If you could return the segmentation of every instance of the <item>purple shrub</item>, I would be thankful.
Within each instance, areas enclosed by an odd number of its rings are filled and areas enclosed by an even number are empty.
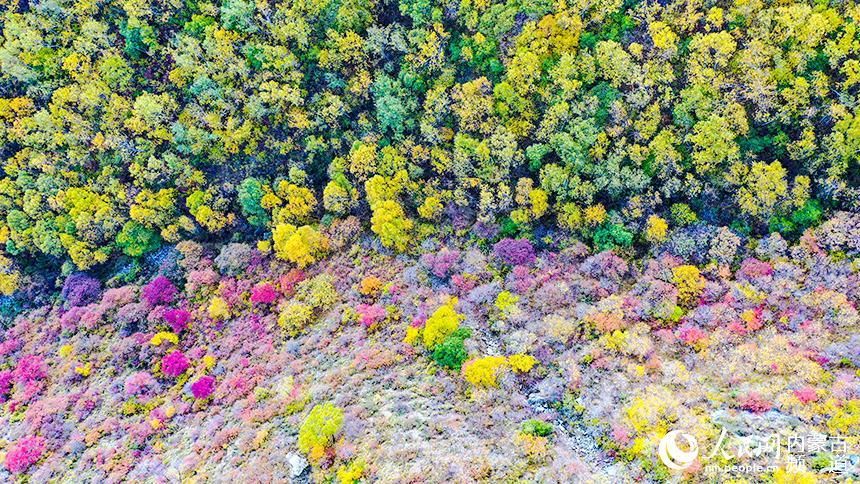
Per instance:
[[[173,301],[174,298],[177,293],[177,289],[170,280],[163,276],[158,276],[142,288],[142,297],[149,305],[154,306],[161,304],[167,304]]]
[[[532,265],[536,259],[535,250],[531,242],[526,239],[513,239],[507,238],[499,241],[493,246],[494,254],[507,264],[514,265]]]
[[[196,399],[204,399],[209,397],[214,392],[215,382],[215,378],[208,375],[200,378],[191,384],[191,392]]]
[[[101,290],[101,283],[96,279],[84,273],[77,273],[70,275],[65,281],[61,293],[62,298],[66,301],[69,307],[73,307],[85,305],[94,302],[99,298]]]
[[[166,323],[172,328],[173,332],[178,333],[187,328],[191,317],[191,314],[187,311],[183,309],[171,309],[164,312],[163,317]]]
[[[134,373],[127,377],[124,383],[123,388],[126,395],[131,396],[139,395],[146,390],[152,388],[157,387],[157,382],[148,372],[143,371]]]
[[[445,278],[460,258],[460,251],[444,248],[435,253],[427,253],[422,255],[421,262],[434,276],[441,278]]]

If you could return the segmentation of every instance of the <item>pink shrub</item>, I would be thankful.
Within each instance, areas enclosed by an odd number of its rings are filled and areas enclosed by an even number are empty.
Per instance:
[[[0,356],[5,356],[21,348],[22,344],[21,340],[17,338],[10,338],[0,343]]]
[[[164,374],[171,377],[177,377],[183,374],[187,370],[190,365],[189,361],[182,352],[177,350],[164,357],[162,360],[162,364],[161,369]]]
[[[696,346],[708,338],[708,334],[699,327],[691,326],[684,326],[679,329],[679,338],[685,343],[691,346]]]
[[[46,445],[45,439],[39,436],[32,436],[23,438],[13,445],[11,449],[7,452],[5,460],[5,465],[7,469],[14,474],[20,473],[24,471],[39,460],[45,451]]]
[[[126,395],[131,396],[137,395],[150,387],[154,387],[158,384],[148,372],[142,371],[134,373],[128,377],[126,379],[124,383],[124,391]]]
[[[376,305],[359,304],[356,308],[357,311],[361,317],[360,321],[365,327],[369,327],[385,318],[387,314],[386,310],[382,306]]]
[[[752,279],[764,276],[769,276],[773,274],[773,268],[769,263],[753,258],[748,258],[742,262],[741,266],[737,274],[737,278]]]
[[[42,356],[36,355],[27,355],[19,361],[14,371],[15,381],[22,383],[27,383],[31,381],[43,379],[47,377],[47,366]]]
[[[801,389],[794,390],[794,395],[804,404],[817,401],[818,397],[817,393],[814,388],[808,386]]]
[[[191,385],[191,391],[194,397],[198,399],[204,399],[209,397],[213,393],[215,384],[215,378],[208,375],[200,378]]]
[[[269,304],[275,301],[278,295],[274,287],[270,284],[266,283],[262,283],[254,287],[251,294],[251,302],[257,304]]]
[[[167,304],[173,301],[174,298],[177,293],[177,289],[170,280],[163,276],[158,276],[142,288],[142,297],[149,305],[154,306],[161,304]]]
[[[443,248],[435,253],[426,253],[421,256],[421,263],[435,276],[441,278],[446,277],[451,268],[456,264],[460,256],[460,252],[456,250],[450,250],[447,248]]]
[[[279,279],[279,284],[281,292],[286,295],[291,295],[295,292],[297,284],[306,278],[306,276],[304,272],[298,269],[293,269]]]
[[[465,276],[467,275],[456,274],[451,277],[451,282],[460,294],[465,294],[475,288],[478,282],[473,278]]]
[[[750,392],[740,399],[740,405],[742,409],[755,413],[762,413],[766,412],[772,408],[772,404],[756,392]]]

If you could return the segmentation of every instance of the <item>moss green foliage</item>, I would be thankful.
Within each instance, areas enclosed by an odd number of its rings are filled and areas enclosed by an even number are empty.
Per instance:
[[[552,425],[541,420],[531,419],[522,423],[521,430],[523,433],[534,436],[547,437],[553,433],[553,427]]]

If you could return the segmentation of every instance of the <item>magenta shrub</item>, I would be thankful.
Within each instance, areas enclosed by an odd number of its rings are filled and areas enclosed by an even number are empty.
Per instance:
[[[268,283],[257,284],[252,290],[251,297],[251,302],[258,304],[269,304],[275,301],[278,297],[278,293],[272,285]]]
[[[39,436],[32,436],[23,438],[16,442],[6,454],[5,463],[6,468],[15,475],[24,471],[39,460],[45,451],[46,446],[46,442],[44,438]]]
[[[215,384],[215,377],[207,375],[200,378],[191,385],[191,391],[194,397],[198,399],[204,399],[209,397],[213,393]]]
[[[177,293],[177,289],[170,280],[163,276],[157,276],[148,284],[142,288],[142,297],[149,305],[154,306],[161,304],[166,304],[171,303]]]
[[[162,364],[161,369],[164,374],[171,377],[178,377],[186,371],[190,365],[189,361],[181,351],[176,350],[166,356],[162,360]]]
[[[171,309],[164,312],[163,317],[165,321],[172,329],[174,333],[179,333],[187,328],[192,314],[186,310],[182,309]]]

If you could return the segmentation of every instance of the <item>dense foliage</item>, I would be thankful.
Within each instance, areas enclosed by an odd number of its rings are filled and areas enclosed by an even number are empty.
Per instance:
[[[107,261],[116,253],[137,257],[184,238],[265,240],[274,235],[276,250],[297,249],[286,257],[302,266],[318,258],[325,248],[311,224],[357,214],[388,247],[403,251],[434,232],[477,222],[499,227],[503,234],[532,236],[535,227],[558,225],[601,250],[663,240],[666,231],[698,220],[746,234],[776,231],[793,238],[834,209],[855,208],[860,201],[860,152],[858,8],[851,2],[750,2],[524,1],[332,0],[261,2],[226,0],[222,2],[2,2],[0,20],[0,241],[3,245],[1,290],[11,293],[20,281],[12,260],[30,256],[72,262],[82,270]]]
[[[860,478],[860,9],[853,1],[429,0],[122,0],[0,0],[0,481],[305,482],[727,482],[810,483]],[[790,463],[785,452],[749,452],[749,436],[844,438],[846,449],[819,448]],[[674,428],[699,443],[701,452],[681,470],[667,464],[658,449]],[[724,453],[703,454],[730,431]]]

